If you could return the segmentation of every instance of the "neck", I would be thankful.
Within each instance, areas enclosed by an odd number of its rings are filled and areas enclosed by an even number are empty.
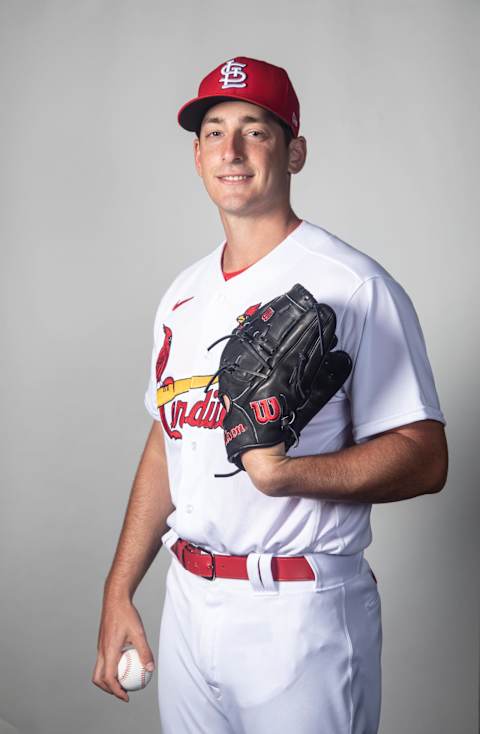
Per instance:
[[[251,265],[267,254],[279,244],[299,225],[301,221],[290,207],[288,210],[250,218],[246,217],[232,217],[224,213],[220,214],[224,228],[227,244],[224,251],[223,268],[225,272],[236,271]]]

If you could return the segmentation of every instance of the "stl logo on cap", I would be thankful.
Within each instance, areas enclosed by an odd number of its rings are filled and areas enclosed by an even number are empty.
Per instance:
[[[207,110],[218,102],[229,100],[241,100],[262,107],[275,115],[289,127],[294,137],[298,137],[300,122],[300,110],[298,98],[286,71],[282,68],[265,61],[238,55],[221,63],[201,80],[196,98],[191,99],[180,108],[177,117],[179,123],[184,129],[198,133],[204,116]]]
[[[246,65],[231,59],[221,68],[221,72],[222,76],[220,77],[219,82],[223,82],[221,89],[232,88],[242,88],[247,86],[245,82],[247,78],[247,74],[242,70]]]

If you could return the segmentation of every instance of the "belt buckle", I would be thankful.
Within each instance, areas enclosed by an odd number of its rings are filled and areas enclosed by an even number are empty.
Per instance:
[[[200,551],[200,555],[209,555],[211,559],[212,575],[210,576],[205,576],[202,574],[198,574],[203,578],[207,580],[214,580],[216,576],[215,563],[215,558],[213,553],[205,549],[195,545],[191,543],[187,543],[182,549],[182,554],[181,552],[182,560],[182,565],[186,568],[184,555],[186,550]]]

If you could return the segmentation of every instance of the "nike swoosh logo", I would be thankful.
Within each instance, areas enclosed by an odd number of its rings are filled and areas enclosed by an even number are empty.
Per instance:
[[[178,301],[177,302],[174,306],[173,305],[172,311],[179,307],[181,305],[194,298],[194,296],[192,296]]]

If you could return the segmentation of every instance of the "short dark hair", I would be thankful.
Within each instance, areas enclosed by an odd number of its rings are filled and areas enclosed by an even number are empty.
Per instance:
[[[265,114],[268,120],[276,123],[282,128],[284,136],[285,146],[288,148],[290,142],[293,138],[293,133],[290,127],[283,120],[273,113],[268,110],[265,110]],[[203,116],[195,131],[197,138],[201,138],[200,137],[201,128],[203,120]]]
[[[267,118],[277,123],[282,128],[284,136],[285,142],[286,147],[288,147],[290,142],[293,138],[293,133],[289,125],[276,115],[268,110],[265,110]]]

